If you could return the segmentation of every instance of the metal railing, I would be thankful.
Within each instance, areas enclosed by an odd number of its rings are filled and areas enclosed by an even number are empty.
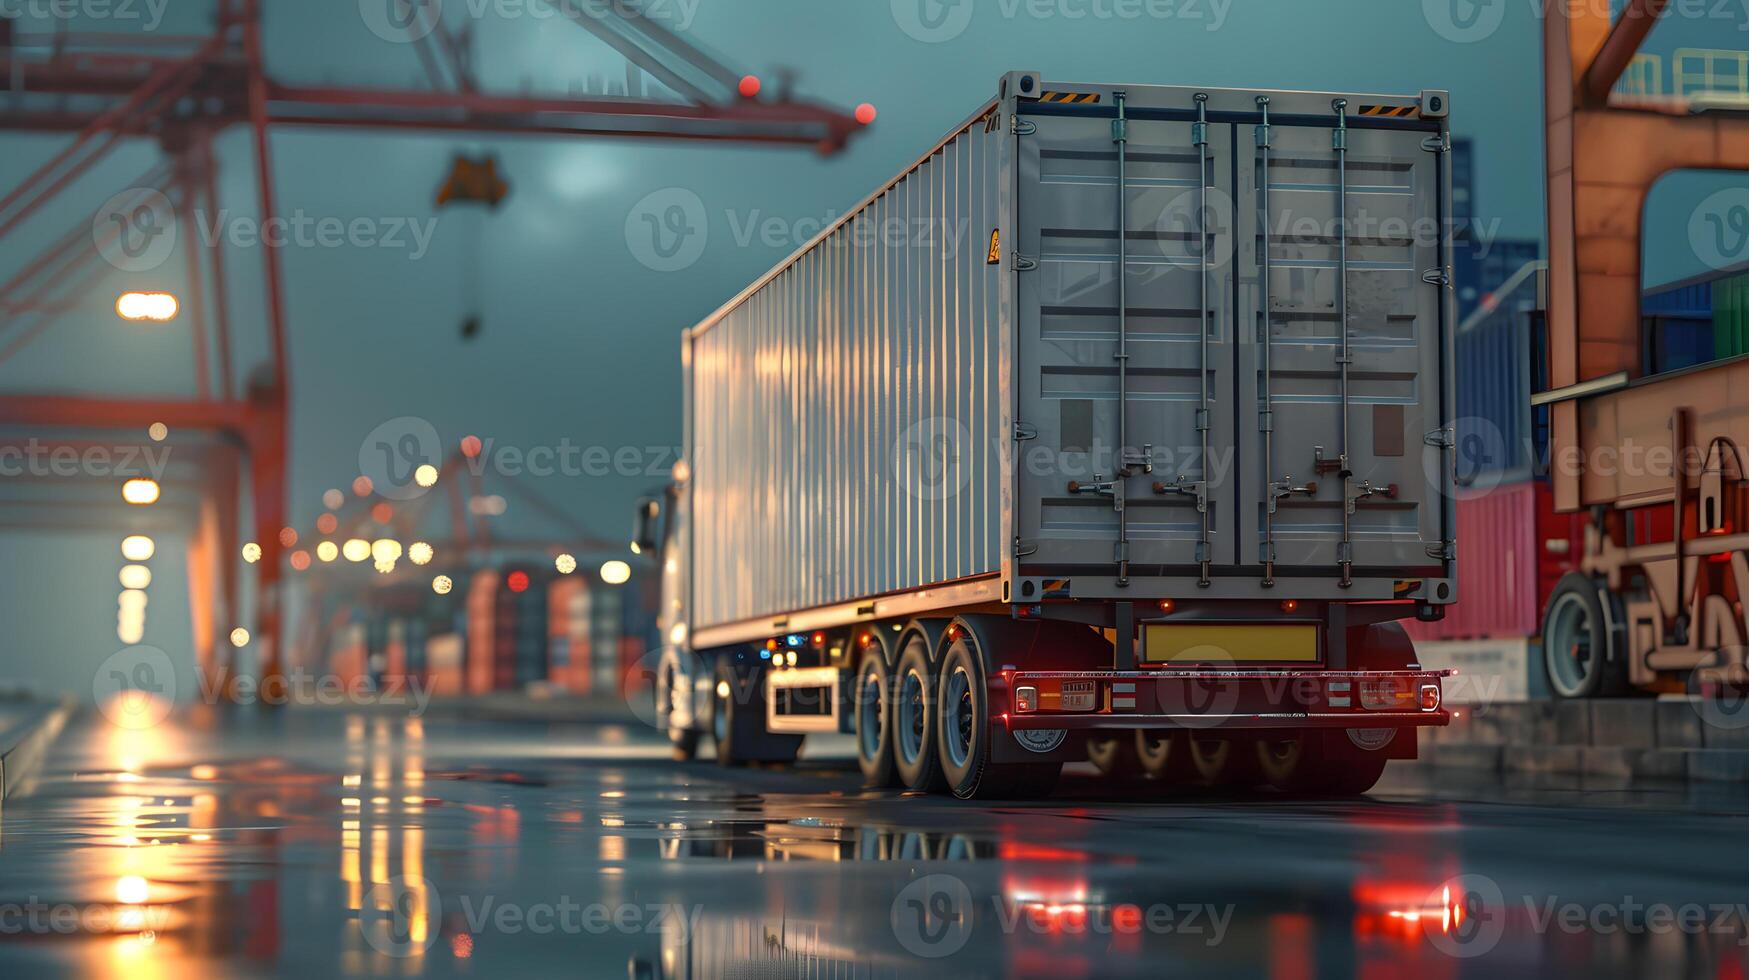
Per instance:
[[[1674,51],[1672,65],[1672,94],[1684,97],[1696,95],[1749,97],[1749,51],[1721,49],[1681,48]]]

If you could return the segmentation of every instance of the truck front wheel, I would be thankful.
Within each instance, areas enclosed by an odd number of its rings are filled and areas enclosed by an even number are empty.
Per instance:
[[[799,753],[804,735],[770,733],[766,726],[766,700],[765,669],[762,663],[737,664],[734,654],[717,657],[712,704],[712,730],[718,764],[725,766],[736,766],[751,762],[793,762]]]
[[[1061,772],[1061,763],[998,764],[990,762],[992,731],[987,681],[980,658],[963,635],[953,640],[942,663],[936,707],[940,767],[950,790],[960,799],[1029,798],[1049,796]]]
[[[1358,795],[1369,791],[1381,777],[1387,761],[1382,745],[1377,751],[1358,747],[1344,730],[1301,730],[1263,737],[1256,745],[1258,766],[1267,782],[1275,788],[1295,795]]]

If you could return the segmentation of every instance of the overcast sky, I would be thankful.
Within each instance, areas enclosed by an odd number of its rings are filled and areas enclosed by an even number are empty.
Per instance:
[[[1505,236],[1542,236],[1539,28],[1530,0],[1228,0],[768,0],[651,0],[652,12],[736,68],[767,76],[793,68],[806,95],[849,106],[870,101],[880,120],[842,156],[825,160],[808,151],[534,138],[488,142],[364,132],[279,131],[272,140],[281,212],[316,218],[365,219],[399,246],[286,248],[293,388],[292,517],[307,528],[321,510],[320,494],[357,474],[361,442],[384,422],[406,416],[426,420],[445,442],[473,432],[513,447],[669,447],[679,442],[678,335],[903,166],[990,95],[1003,71],[1032,68],[1052,79],[1368,92],[1452,91],[1454,129],[1478,145],[1478,212]],[[29,581],[0,591],[0,609],[29,671],[81,688],[92,665],[113,651],[114,538],[108,533],[86,537],[10,535],[0,547],[10,577],[30,567]],[[0,368],[0,389],[183,395],[192,390],[186,332],[119,324],[109,308],[121,288],[179,283],[179,259],[148,275],[113,275],[66,324]],[[474,24],[480,76],[490,90],[567,92],[593,77],[623,78],[623,62],[572,24],[539,15],[539,0],[445,0],[447,19]],[[424,85],[413,50],[375,35],[357,0],[267,0],[270,72],[285,82],[389,86]],[[627,246],[627,217],[647,195],[678,186],[698,195],[708,214],[708,244],[680,271],[654,270]],[[24,230],[0,242],[1,275],[149,167],[156,151],[144,143],[121,153]],[[632,500],[659,478],[578,475],[540,481],[546,492],[602,537],[624,538]],[[431,198],[454,152],[493,150],[512,193],[496,214],[435,213]],[[259,363],[264,350],[258,249],[229,248],[240,376]],[[189,641],[175,542],[167,541],[147,641],[183,656]],[[219,144],[226,221],[253,216],[253,170],[244,134],[233,130]],[[205,30],[208,0],[132,0],[139,22],[85,23],[95,29]],[[0,187],[7,187],[61,145],[53,139],[0,134]],[[1698,22],[1661,27],[1657,45],[1737,46],[1739,23]],[[466,299],[481,301],[485,328],[471,344],[457,330]],[[505,520],[535,533],[550,526],[513,511]],[[746,230],[772,217],[784,232],[774,237]]]

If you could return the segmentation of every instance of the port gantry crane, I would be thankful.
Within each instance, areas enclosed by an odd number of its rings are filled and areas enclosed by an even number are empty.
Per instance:
[[[1749,363],[1738,357],[1659,377],[1642,359],[1641,268],[1648,196],[1661,177],[1678,170],[1749,171],[1749,102],[1738,92],[1646,91],[1642,84],[1612,91],[1668,8],[1668,0],[1632,0],[1613,18],[1608,4],[1552,4],[1544,17],[1547,197],[1549,242],[1547,309],[1549,372],[1547,388],[1532,400],[1549,408],[1552,489],[1557,509],[1593,514],[1580,567],[1549,602],[1588,611],[1574,630],[1545,622],[1545,643],[1614,673],[1612,685],[1681,690],[1684,675],[1742,684],[1743,603],[1749,596],[1749,528],[1741,447],[1749,444]],[[1641,447],[1643,465],[1614,465],[1629,445]]]
[[[0,198],[0,242],[128,139],[154,139],[167,158],[129,186],[136,196],[159,191],[189,228],[196,208],[218,211],[214,136],[235,125],[251,132],[257,206],[264,225],[278,213],[268,132],[286,126],[467,133],[476,136],[534,135],[790,145],[836,154],[864,125],[855,114],[792,96],[787,79],[763,98],[753,77],[736,73],[647,15],[639,0],[619,0],[607,14],[574,0],[540,0],[595,36],[627,61],[626,93],[549,96],[488,92],[474,73],[469,31],[448,25],[430,0],[378,0],[420,57],[430,88],[372,88],[281,84],[269,73],[263,50],[262,0],[217,0],[211,35],[71,32],[21,34],[0,18],[0,131],[68,134],[72,140]],[[188,245],[182,306],[192,338],[195,390],[191,398],[125,398],[75,392],[0,393],[0,426],[29,432],[142,431],[154,422],[215,437],[200,452],[201,503],[172,512],[194,518],[190,570],[197,661],[209,675],[226,657],[220,624],[237,615],[240,487],[247,485],[258,546],[256,630],[263,682],[280,674],[284,654],[278,586],[287,550],[280,539],[287,522],[286,453],[290,379],[283,275],[276,248],[261,248],[269,360],[240,386],[235,379],[231,346],[233,306],[223,245]],[[0,281],[0,363],[51,329],[111,270],[100,258],[107,242],[87,218]],[[66,503],[24,500],[10,508],[12,527],[39,527],[31,512]],[[675,97],[641,96],[646,76]]]

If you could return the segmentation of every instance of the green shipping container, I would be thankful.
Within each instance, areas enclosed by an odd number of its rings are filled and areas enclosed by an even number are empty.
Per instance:
[[[1717,360],[1749,353],[1749,272],[1713,282],[1712,290],[1714,355]]]

